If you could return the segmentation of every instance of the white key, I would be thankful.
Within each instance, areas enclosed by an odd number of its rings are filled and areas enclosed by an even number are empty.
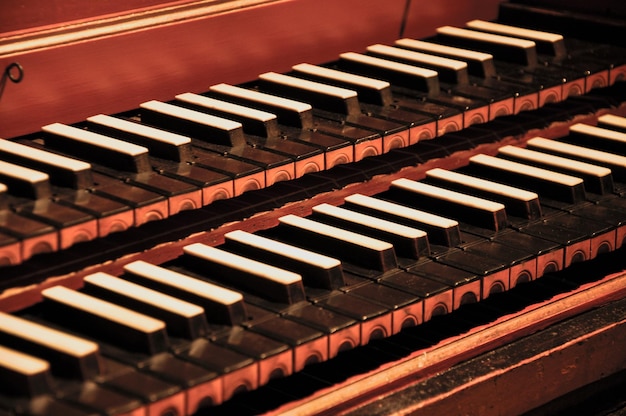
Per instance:
[[[532,40],[552,43],[561,42],[564,40],[563,36],[559,34],[542,31],[528,29],[476,19],[468,22],[465,24],[472,29],[483,30],[483,31],[496,33],[502,35]]]
[[[135,157],[148,153],[148,149],[131,143],[106,136],[59,123],[55,123],[42,127],[43,131],[59,135],[75,141],[99,148],[105,149]]]
[[[45,161],[45,163],[72,172],[79,172],[91,169],[91,165],[88,163],[64,156],[11,141],[0,139],[0,151],[20,156],[35,161]]]
[[[301,102],[251,90],[226,84],[218,84],[210,87],[210,90],[213,91],[249,100],[267,104],[300,113],[312,110],[311,104]]]
[[[242,128],[241,123],[223,118],[192,110],[166,103],[153,100],[141,104],[140,107],[146,109],[152,110],[166,115],[204,125],[216,128],[221,130],[228,131],[236,130]]]
[[[352,74],[346,72],[306,63],[302,63],[292,67],[293,70],[312,75],[324,78],[333,79],[347,83],[374,89],[380,90],[391,87],[390,86],[389,82],[384,81],[368,77]]]
[[[615,128],[621,131],[626,131],[626,117],[623,117],[611,114],[605,114],[597,118],[598,122],[609,128]]]
[[[184,93],[176,96],[175,98],[181,101],[197,105],[204,107],[238,115],[264,122],[268,122],[276,119],[276,115],[271,113],[220,100],[215,99],[197,94],[189,93]]]
[[[507,220],[504,205],[500,203],[459,192],[450,190],[422,182],[402,178],[393,181],[390,188],[391,198],[398,197],[400,202],[407,202],[412,205],[421,206],[433,211],[438,212],[467,223],[496,231],[507,227]]]
[[[279,267],[293,271],[301,275],[304,282],[310,286],[334,289],[344,285],[341,262],[337,259],[275,240],[243,231],[239,230],[224,234],[226,249],[232,249],[233,243],[238,254],[267,262]]]
[[[282,84],[301,89],[336,97],[341,99],[356,98],[357,94],[355,91],[330,85],[312,81],[310,81],[286,75],[273,72],[270,72],[259,75],[260,79]]]
[[[449,26],[444,26],[436,29],[437,33],[486,42],[491,43],[512,46],[525,49],[530,49],[535,48],[536,44],[532,41],[513,37],[486,33]]]
[[[407,206],[360,194],[354,194],[344,198],[348,208],[358,210],[369,215],[384,217],[393,221],[397,221],[416,228],[422,229],[427,232],[430,243],[448,246],[454,246],[460,243],[460,236],[459,225],[457,221],[413,208]]]
[[[289,304],[299,302],[305,299],[303,284],[301,275],[290,271],[234,254],[218,248],[199,243],[184,246],[183,250],[186,255],[200,260],[199,264],[202,271],[207,273],[210,277],[228,282],[247,291],[253,292],[272,300]]]
[[[17,373],[29,376],[43,373],[50,370],[50,366],[48,362],[31,355],[0,345],[0,367],[3,367]]]
[[[604,128],[581,123],[578,123],[570,126],[570,132],[578,133],[582,134],[596,136],[605,139],[620,143],[626,143],[626,133],[616,131]]]
[[[408,50],[379,44],[375,44],[367,47],[367,51],[370,52],[397,58],[414,62],[416,64],[429,64],[442,67],[456,71],[467,69],[467,63],[462,61],[442,57]]]
[[[456,57],[460,60],[469,59],[479,61],[488,61],[494,59],[491,54],[455,47],[429,42],[407,38],[403,38],[395,41],[395,44],[398,46],[439,54]]]
[[[118,118],[102,114],[100,114],[87,118],[88,121],[122,131],[142,136],[155,141],[178,147],[191,143],[191,138],[164,130]]]

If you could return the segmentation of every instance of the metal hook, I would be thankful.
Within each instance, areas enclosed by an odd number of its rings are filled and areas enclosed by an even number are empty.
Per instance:
[[[24,77],[24,71],[22,66],[18,62],[13,62],[7,66],[5,70],[5,74],[8,79],[14,83],[18,83],[22,81]]]

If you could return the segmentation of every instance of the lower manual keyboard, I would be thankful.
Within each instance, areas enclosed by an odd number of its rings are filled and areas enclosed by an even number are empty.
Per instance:
[[[531,138],[528,149],[502,147],[496,156],[478,155],[471,157],[468,165],[452,171],[440,169],[429,170],[421,182],[403,178],[392,182],[388,190],[372,196],[350,194],[341,206],[318,205],[309,216],[284,215],[277,226],[252,233],[238,230],[225,234],[225,242],[216,247],[201,243],[188,244],[179,258],[159,264],[140,260],[127,263],[119,277],[100,272],[88,275],[80,291],[57,286],[42,290],[43,302],[13,314],[0,313],[0,345],[6,353],[0,363],[0,411],[11,413],[55,414],[61,410],[71,413],[140,414],[145,410],[159,414],[194,414],[198,409],[226,403],[244,391],[254,391],[275,380],[307,372],[314,365],[344,356],[344,352],[376,344],[392,337],[403,337],[408,328],[417,328],[475,304],[489,302],[502,292],[520,292],[531,285],[565,288],[576,286],[553,278],[554,274],[620,250],[626,239],[626,204],[623,199],[624,133],[616,131],[626,123],[622,117],[600,116],[601,128],[579,124],[572,126],[571,134],[555,140]]]

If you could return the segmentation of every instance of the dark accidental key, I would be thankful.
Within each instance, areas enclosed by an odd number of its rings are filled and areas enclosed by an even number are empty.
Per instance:
[[[461,241],[459,226],[458,222],[450,219],[386,200],[367,196],[360,194],[354,194],[345,198],[345,202],[344,207],[353,210],[392,221],[422,230],[427,232],[431,249],[433,244],[449,247],[457,246]]]
[[[467,63],[467,69],[471,83],[487,88],[508,93],[514,97],[514,104],[513,113],[517,114],[521,111],[536,109],[540,101],[540,91],[536,88],[518,83],[503,80],[497,78],[497,72],[494,58],[492,54],[426,41],[407,38],[396,40],[395,46],[411,50],[418,51],[443,57],[462,61]]]
[[[277,302],[288,304],[296,303],[305,299],[304,289],[301,276],[296,273],[225,251],[221,249],[200,243],[196,243],[184,247],[185,263],[191,267],[197,267],[217,280],[223,281],[236,287],[240,287],[246,290]]]
[[[281,268],[294,271],[302,276],[303,281],[307,286],[318,287],[331,290],[340,288],[345,285],[342,269],[341,262],[337,259],[254,234],[238,230],[226,233],[223,248],[245,257],[269,263]]]
[[[109,167],[135,173],[148,172],[152,169],[148,158],[148,149],[144,147],[74,127],[58,123],[42,126],[42,130],[45,134],[44,138],[46,147],[59,150],[79,158],[96,162]]]
[[[380,195],[383,198],[392,200],[402,204],[422,208],[427,211],[439,213],[447,217],[483,228],[499,231],[507,227],[507,217],[504,205],[500,203],[425,183],[402,178],[393,181],[388,191]]]
[[[397,267],[396,255],[392,245],[387,242],[309,219],[292,215],[287,215],[279,218],[280,225],[267,231],[271,236],[294,245],[331,256],[337,257],[344,262],[363,268],[384,272]]]
[[[164,321],[169,335],[189,339],[197,338],[207,334],[207,323],[204,308],[172,296],[108,274],[103,272],[99,272],[84,277],[85,287],[81,290],[85,293]]]
[[[206,314],[206,318],[210,323],[234,326],[243,323],[247,318],[243,296],[239,293],[205,281],[159,266],[140,260],[129,263],[124,266],[125,274],[121,277],[158,291],[167,293],[178,298],[197,305],[203,308]]]

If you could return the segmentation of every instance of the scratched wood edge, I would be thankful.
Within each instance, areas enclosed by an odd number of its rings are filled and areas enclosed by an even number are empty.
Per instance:
[[[454,365],[546,328],[553,324],[622,298],[626,295],[626,273],[617,273],[607,276],[599,281],[587,284],[569,293],[558,295],[539,304],[531,305],[516,314],[502,317],[491,323],[473,328],[466,333],[442,341],[435,346],[413,352],[410,356],[383,365],[379,368],[363,375],[358,375],[315,393],[312,397],[289,403],[266,414],[266,416],[277,415],[287,416],[324,415],[337,415],[347,412],[402,390]],[[430,405],[446,395],[441,394],[422,403],[415,404],[413,410]],[[487,381],[488,377],[475,382]]]
[[[124,265],[137,260],[143,260],[160,264],[180,256],[184,246],[194,243],[202,243],[214,246],[224,243],[224,234],[236,230],[252,232],[270,228],[278,224],[278,218],[288,214],[303,216],[310,214],[314,206],[324,203],[335,205],[341,205],[345,197],[355,193],[371,195],[385,191],[393,180],[400,178],[407,178],[416,180],[423,179],[426,171],[435,168],[455,169],[467,165],[470,157],[480,153],[494,155],[499,147],[509,144],[523,146],[530,139],[539,135],[548,138],[556,138],[566,135],[570,125],[580,122],[596,123],[599,116],[608,113],[626,116],[626,103],[616,109],[602,109],[593,114],[579,115],[568,121],[555,122],[546,129],[531,130],[518,137],[507,137],[495,143],[481,145],[471,150],[458,152],[444,158],[430,160],[423,164],[403,168],[396,173],[376,176],[368,181],[351,184],[341,189],[319,194],[311,198],[287,204],[280,208],[256,214],[243,220],[224,224],[214,229],[193,234],[178,240],[160,244],[146,250],[125,255],[115,259],[66,274],[48,277],[45,281],[31,285],[6,289],[0,296],[0,311],[13,312],[23,309],[42,300],[40,291],[53,286],[60,285],[79,290],[83,285],[84,276],[97,272],[104,272],[116,275],[122,275]]]

